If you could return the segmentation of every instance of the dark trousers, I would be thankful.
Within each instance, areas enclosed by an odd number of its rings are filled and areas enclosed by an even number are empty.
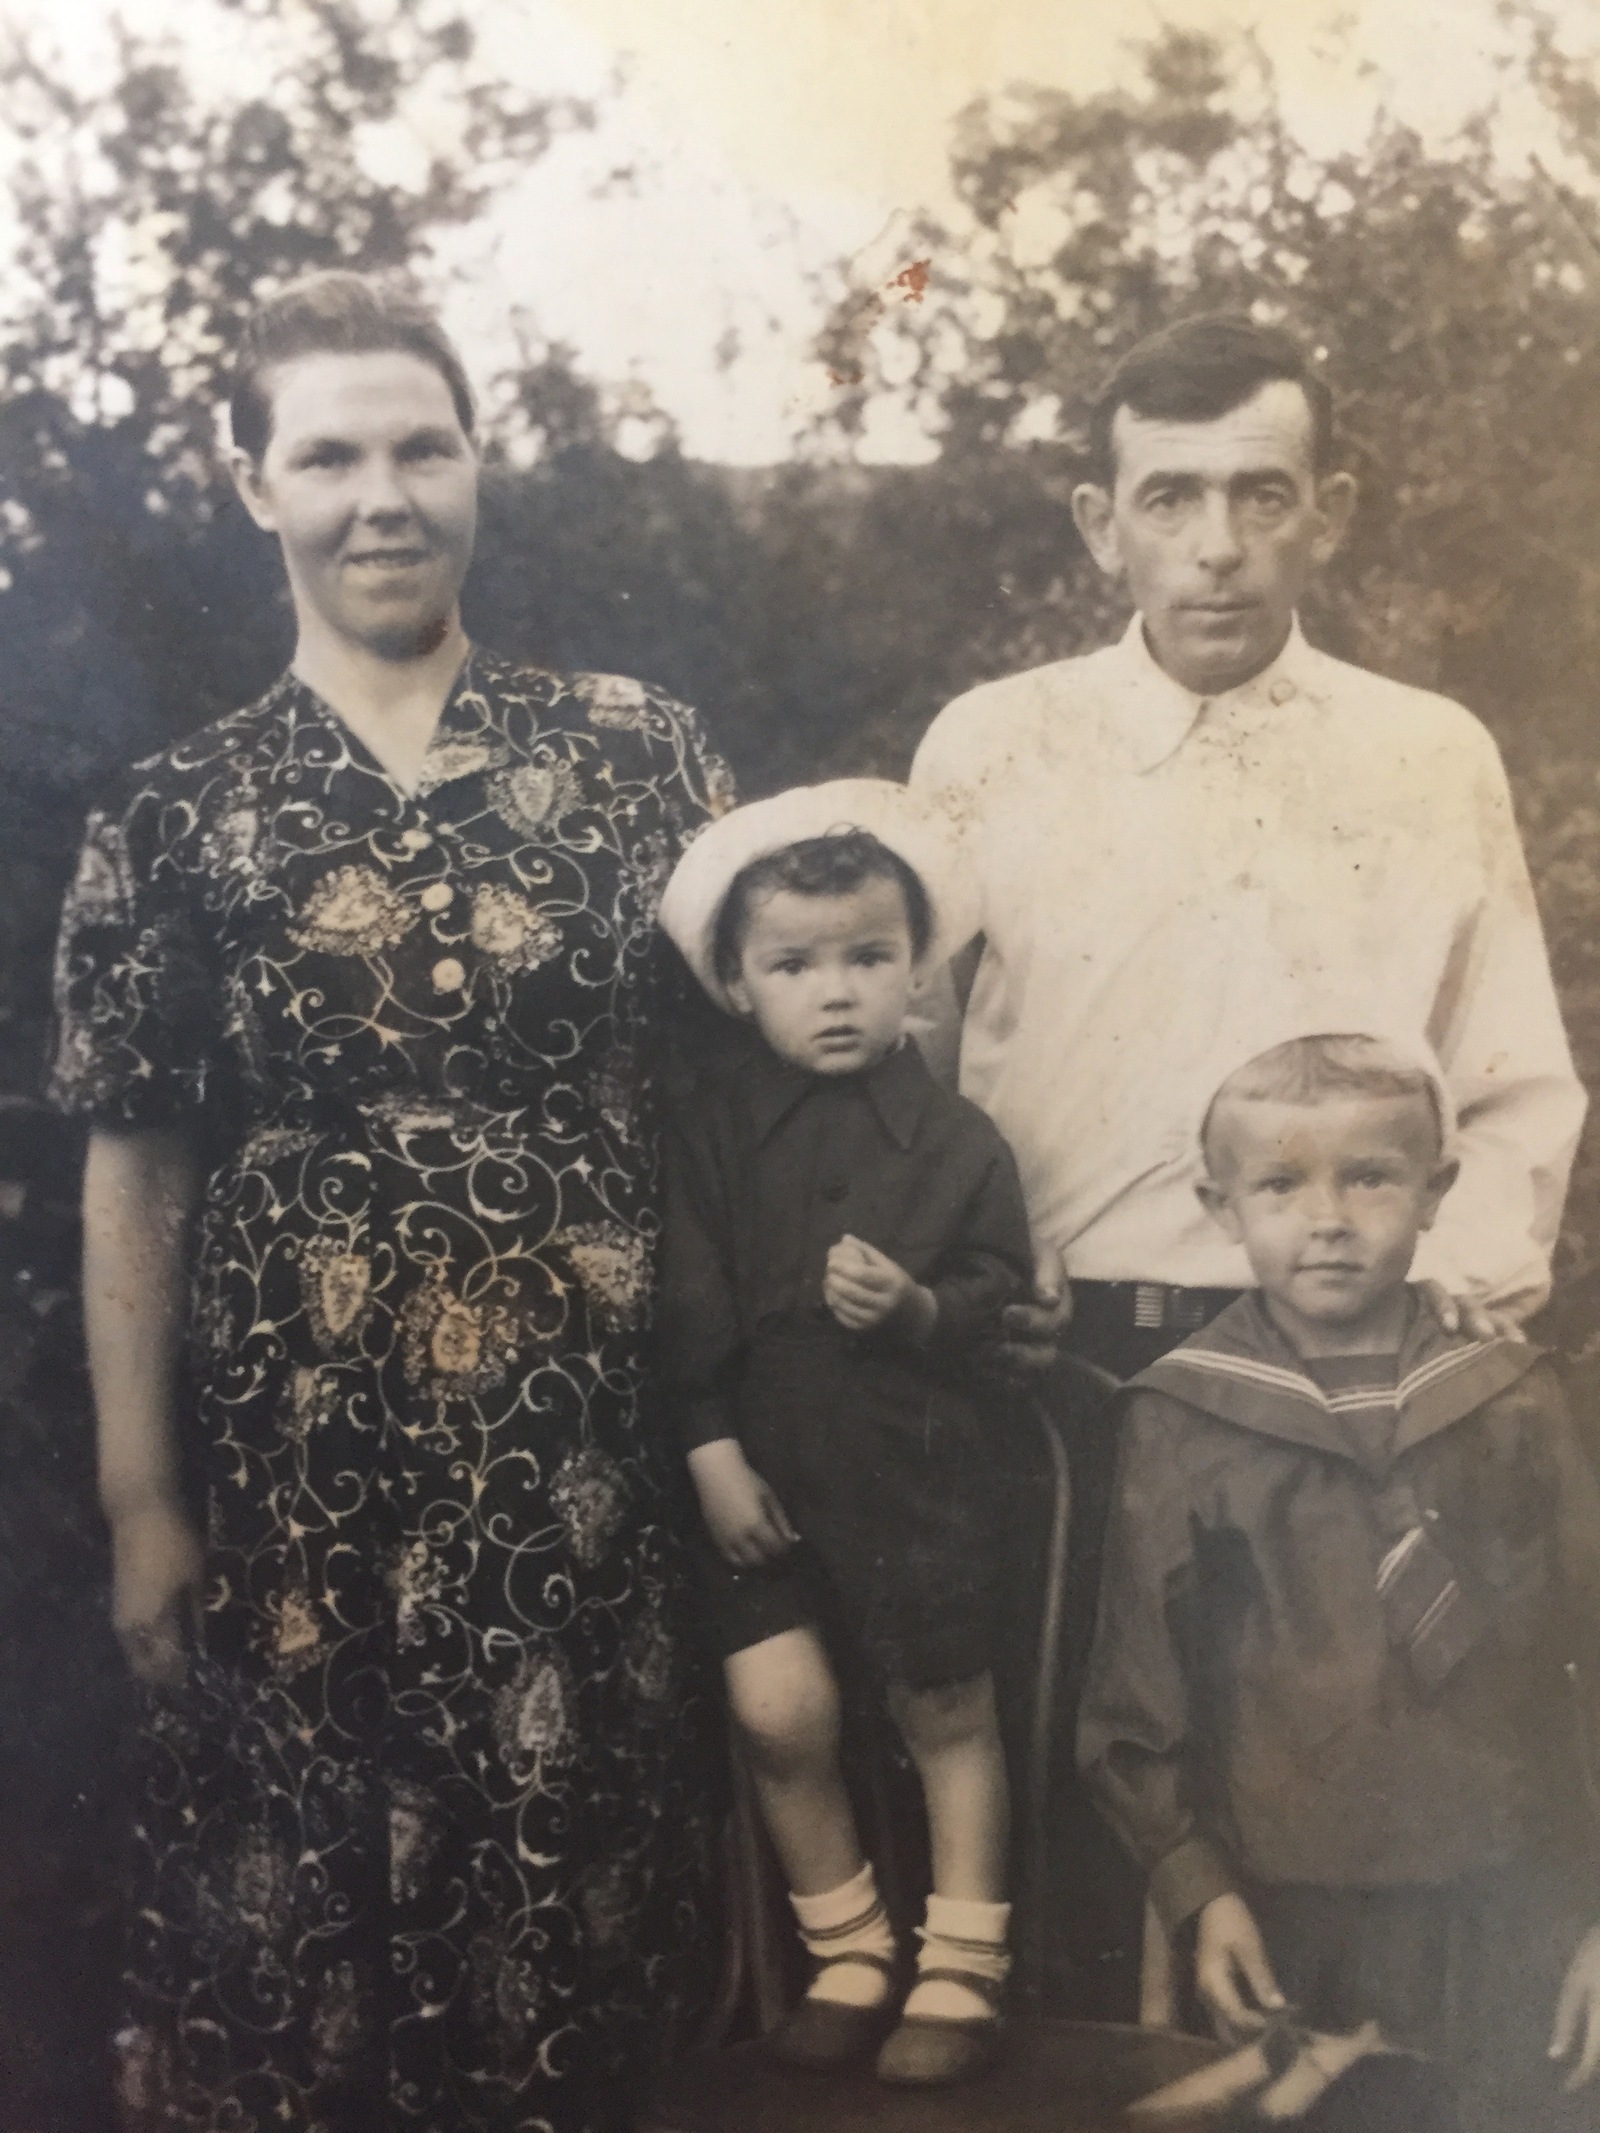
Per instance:
[[[1426,2054],[1438,2064],[1437,2090],[1453,2089],[1460,2133],[1590,2133],[1600,2120],[1600,2090],[1591,2087],[1572,2097],[1561,2093],[1565,2069],[1545,2057],[1560,1984],[1582,1929],[1570,1920],[1567,1892],[1550,1870],[1528,1861],[1439,1886],[1378,1888],[1256,1887],[1246,1891],[1280,1986],[1310,2026],[1345,2032],[1375,2019],[1389,2041]],[[1365,2133],[1412,2133],[1412,2123],[1377,2107],[1362,2122]]]
[[[1144,1907],[1144,1879],[1077,1779],[1075,1752],[1077,1712],[1097,1615],[1104,1539],[1114,1482],[1119,1387],[1236,1299],[1235,1290],[1165,1291],[1165,1324],[1139,1325],[1133,1284],[1075,1283],[1074,1312],[1061,1362],[1039,1391],[1065,1433],[1072,1485],[1063,1675],[1057,1709],[1055,1821],[1051,1834],[1050,1902],[1059,1920],[1044,1986],[1049,2002],[1063,2013],[1084,2020],[1132,2021],[1136,2018]]]

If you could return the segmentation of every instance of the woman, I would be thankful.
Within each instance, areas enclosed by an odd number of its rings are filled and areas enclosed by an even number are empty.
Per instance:
[[[626,2123],[628,2096],[664,2048],[677,2003],[673,1957],[693,1941],[700,1890],[702,1717],[681,1656],[666,1481],[640,1419],[656,1181],[646,1066],[658,968],[654,900],[681,846],[726,795],[684,709],[627,680],[520,669],[468,645],[457,609],[476,516],[470,394],[456,355],[426,313],[354,275],[325,275],[274,299],[252,323],[233,389],[234,475],[246,508],[280,541],[299,626],[293,667],[263,698],[142,764],[91,827],[61,936],[59,1098],[92,1120],[86,1187],[86,1308],[119,1633],[152,1698],[138,1824],[132,2015],[116,2041],[127,2116],[135,2126],[593,2133]],[[203,1543],[186,1507],[186,1467],[205,1506]]]

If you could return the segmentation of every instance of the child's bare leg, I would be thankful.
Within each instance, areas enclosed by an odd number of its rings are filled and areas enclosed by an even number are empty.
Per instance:
[[[954,1969],[1002,1986],[1011,1966],[1005,1946],[1010,1906],[1005,1900],[1010,1799],[991,1676],[986,1672],[968,1680],[924,1690],[896,1687],[890,1704],[923,1783],[929,1824],[934,1884],[918,1963],[921,1970]],[[992,2014],[992,2005],[979,1991],[947,1979],[925,1979],[915,1987],[905,2010],[910,2015],[972,2020]]]
[[[986,1672],[966,1680],[919,1691],[896,1685],[890,1692],[891,1709],[921,1779],[928,1813],[934,1890],[942,1897],[997,1903],[1005,1899],[1009,1829],[1009,1795],[991,1675]]]
[[[810,1628],[796,1628],[728,1657],[725,1672],[733,1715],[747,1751],[763,1814],[793,1893],[808,1897],[836,1887],[860,1871],[863,1856],[840,1769],[840,1708],[837,1687],[819,1638]]]
[[[747,1751],[763,1816],[783,1865],[805,1946],[820,1961],[852,1954],[869,1960],[832,1962],[820,1971],[809,1996],[862,2008],[878,2006],[888,1998],[894,1942],[869,1865],[865,1863],[839,1764],[840,1711],[837,1687],[819,1637],[809,1628],[796,1628],[728,1657],[725,1669],[732,1711]]]

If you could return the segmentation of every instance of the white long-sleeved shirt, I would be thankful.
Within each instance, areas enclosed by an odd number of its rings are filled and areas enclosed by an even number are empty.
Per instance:
[[[1586,1099],[1572,1066],[1502,766],[1490,734],[1460,705],[1324,656],[1294,630],[1278,660],[1239,689],[1198,699],[1156,666],[1137,618],[1116,645],[976,688],[944,709],[923,739],[910,780],[951,807],[966,829],[981,885],[984,947],[961,1036],[961,1088],[996,1121],[1017,1154],[1035,1237],[1062,1250],[1070,1278],[1246,1286],[1249,1266],[1197,1203],[1198,1123],[1211,1092],[1242,1059],[1289,1035],[1338,1030],[1409,1035],[1436,1054],[1457,1113],[1460,1177],[1419,1251],[1414,1275],[1525,1313],[1541,1302]]]

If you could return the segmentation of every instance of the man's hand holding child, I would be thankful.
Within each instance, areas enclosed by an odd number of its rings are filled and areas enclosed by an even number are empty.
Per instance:
[[[892,1320],[899,1322],[914,1341],[927,1340],[938,1316],[936,1298],[891,1258],[848,1233],[829,1250],[823,1282],[823,1298],[836,1319],[850,1332],[866,1332]]]
[[[738,1569],[755,1569],[784,1555],[799,1539],[771,1485],[751,1467],[737,1438],[727,1437],[698,1446],[688,1454],[688,1464],[709,1532],[722,1555]]]

